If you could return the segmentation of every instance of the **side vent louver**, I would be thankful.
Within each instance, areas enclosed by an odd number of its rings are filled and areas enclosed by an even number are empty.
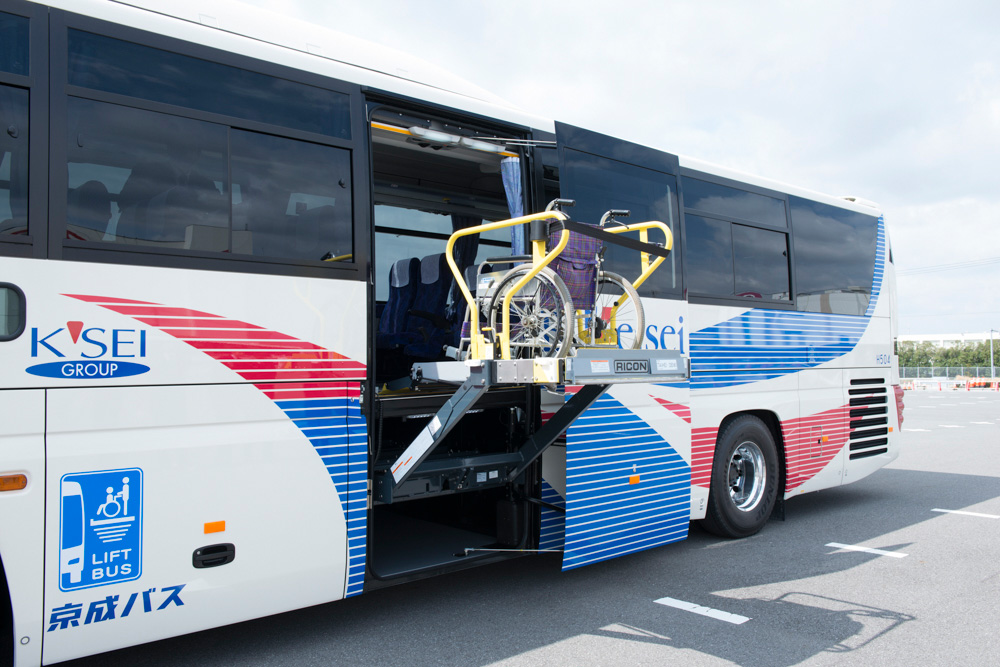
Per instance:
[[[849,390],[850,418],[849,430],[850,450],[849,459],[853,460],[886,453],[888,442],[888,392],[884,378],[853,379]]]

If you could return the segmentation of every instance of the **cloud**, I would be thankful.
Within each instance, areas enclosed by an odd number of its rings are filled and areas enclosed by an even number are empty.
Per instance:
[[[598,131],[824,192],[857,195],[883,205],[901,266],[938,264],[992,252],[981,241],[995,237],[1000,204],[996,164],[1000,155],[1000,40],[996,40],[1000,3],[957,0],[948,4],[886,0],[721,2],[686,0],[664,3],[632,0],[560,2],[526,0],[486,3],[442,0],[432,3],[367,0],[363,3],[296,0],[285,10],[303,18],[408,52],[445,67],[530,111]],[[983,330],[1000,325],[1000,314],[957,316],[961,313],[990,312],[979,275],[958,273],[900,277],[900,311],[916,331]],[[941,300],[935,311],[952,314],[916,322],[931,298]]]

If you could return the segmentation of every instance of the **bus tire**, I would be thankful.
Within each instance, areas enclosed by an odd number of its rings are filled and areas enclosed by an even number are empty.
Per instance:
[[[775,505],[779,481],[779,471],[777,450],[772,433],[761,419],[752,415],[742,415],[725,424],[719,436],[714,456],[707,513],[701,525],[709,532],[725,538],[743,538],[759,532],[768,520]]]
[[[2,561],[0,559],[0,667],[7,667],[13,665],[15,649],[12,606],[5,572]]]

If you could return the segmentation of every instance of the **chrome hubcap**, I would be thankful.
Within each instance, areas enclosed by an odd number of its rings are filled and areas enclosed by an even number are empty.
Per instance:
[[[728,465],[727,484],[731,500],[737,509],[746,512],[752,511],[760,502],[764,495],[765,479],[765,462],[763,454],[758,445],[750,440],[742,443],[736,448],[731,457]]]

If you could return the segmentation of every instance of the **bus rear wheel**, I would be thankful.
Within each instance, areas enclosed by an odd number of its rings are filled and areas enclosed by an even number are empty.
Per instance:
[[[762,420],[752,415],[742,415],[727,423],[720,432],[714,456],[707,513],[702,525],[708,531],[721,537],[734,538],[746,537],[759,532],[767,521],[775,505],[778,486],[778,470],[777,449],[772,434]]]

